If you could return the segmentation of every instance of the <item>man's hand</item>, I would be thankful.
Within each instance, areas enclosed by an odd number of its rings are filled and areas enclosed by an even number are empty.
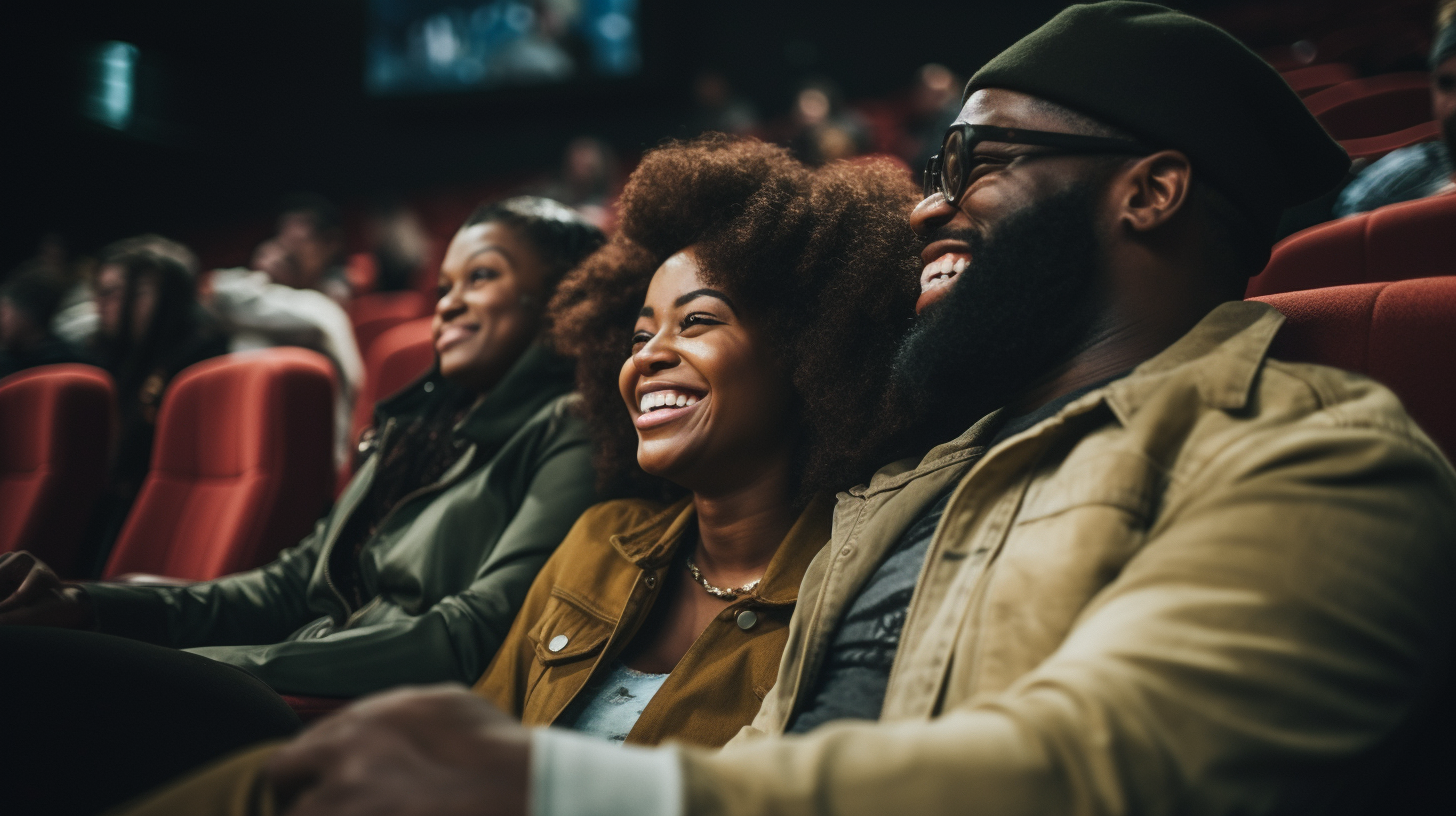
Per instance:
[[[26,551],[0,554],[0,625],[25,625],[88,628],[93,624],[93,610],[83,592],[76,587],[66,586],[49,567]]]
[[[289,816],[362,816],[369,814],[452,816],[525,816],[529,781],[529,732],[514,720],[459,685],[449,684],[396,691],[369,697],[325,719],[273,755],[266,770],[276,796],[278,811]]]

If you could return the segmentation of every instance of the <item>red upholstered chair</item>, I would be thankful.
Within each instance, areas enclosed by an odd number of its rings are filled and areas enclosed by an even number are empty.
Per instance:
[[[357,440],[359,436],[372,422],[374,407],[377,402],[398,392],[430,369],[434,362],[435,356],[431,334],[432,318],[422,318],[397,325],[379,336],[365,357],[365,381],[356,406],[351,438]],[[352,474],[352,468],[346,466],[338,476],[337,490],[341,492]]]
[[[361,355],[367,356],[370,347],[381,334],[402,323],[429,315],[434,307],[434,301],[420,291],[404,291],[376,293],[361,295],[352,300],[348,308],[356,339]]]
[[[1364,160],[1372,162],[1397,149],[1421,143],[1440,140],[1442,133],[1440,122],[1429,121],[1405,129],[1379,136],[1345,140],[1340,143],[1352,160]]]
[[[1388,134],[1432,120],[1429,78],[1425,72],[1399,72],[1345,82],[1305,97],[1305,104],[1331,135],[1340,140],[1358,139]]]
[[[115,422],[115,391],[111,378],[101,369],[87,365],[66,364],[35,367],[0,380],[0,552],[29,549],[64,577],[76,577],[78,549],[96,499],[104,488]]]
[[[1303,98],[1321,90],[1358,78],[1356,71],[1352,66],[1342,63],[1329,63],[1296,68],[1280,72],[1293,90]]]
[[[278,348],[223,356],[188,367],[174,379],[160,411],[151,469],[112,552],[103,577],[110,579],[138,572],[189,580],[207,580],[265,564],[307,534],[329,503],[333,481],[333,413],[335,381],[332,366],[324,356],[302,348]]]
[[[1456,459],[1456,277],[1448,276],[1392,282],[1379,282],[1284,293],[1255,298],[1279,309],[1288,319],[1276,340],[1271,354],[1278,359],[1326,364],[1366,374],[1395,391],[1411,415],[1451,459]]]
[[[1456,193],[1394,204],[1306,229],[1277,243],[1267,267],[1251,280],[1245,296],[1250,297],[1327,286],[1456,274]]]

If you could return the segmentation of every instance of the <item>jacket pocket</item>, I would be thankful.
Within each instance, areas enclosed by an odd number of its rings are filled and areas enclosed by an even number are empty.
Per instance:
[[[1116,508],[1129,514],[1140,523],[1145,523],[1156,509],[1166,484],[1166,477],[1153,461],[1139,453],[1124,451],[1109,451],[1067,462],[1046,477],[1036,480],[1029,488],[1015,523],[1024,524],[1057,515],[1078,507],[1099,506]]]
[[[530,631],[529,636],[533,644],[537,662],[545,667],[559,666],[592,657],[599,653],[612,633],[615,624],[574,603],[568,598],[554,592],[544,609],[540,618]]]

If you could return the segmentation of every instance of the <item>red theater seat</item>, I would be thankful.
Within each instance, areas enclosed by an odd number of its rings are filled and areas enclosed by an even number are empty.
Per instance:
[[[265,564],[307,534],[330,501],[333,478],[332,442],[334,375],[332,365],[321,354],[298,348],[278,348],[218,357],[184,369],[169,388],[160,412],[151,470],[113,550],[104,575],[108,579],[138,572],[191,580],[207,580]]]
[[[1340,143],[1352,160],[1374,161],[1395,150],[1417,144],[1439,140],[1442,135],[1441,124],[1432,120],[1401,130],[1380,136],[1345,140]]]
[[[430,369],[434,362],[434,351],[431,335],[432,318],[422,318],[398,325],[382,334],[371,347],[365,359],[365,382],[356,406],[351,439],[357,440],[362,432],[372,423],[375,403],[396,393]],[[352,469],[347,467],[339,475],[337,490],[342,490],[352,473]]]
[[[1340,140],[1360,139],[1393,133],[1432,120],[1429,78],[1425,72],[1400,72],[1345,82],[1305,97],[1305,104],[1331,135]]]
[[[114,428],[115,398],[112,380],[102,369],[84,365],[66,364],[36,367],[0,380],[0,553],[23,549],[34,553],[64,577],[75,577],[80,543],[95,502],[104,486]]]
[[[360,295],[352,300],[348,308],[356,339],[361,355],[367,355],[370,347],[381,334],[402,323],[429,315],[434,307],[434,302],[421,292],[411,290]]]
[[[1250,297],[1328,286],[1456,274],[1456,193],[1394,204],[1306,229],[1277,243],[1267,267],[1251,280],[1245,296]]]
[[[1341,63],[1330,63],[1297,68],[1281,72],[1284,78],[1293,90],[1303,97],[1336,85],[1359,78],[1353,66]]]
[[[1288,320],[1276,339],[1271,355],[1284,360],[1320,363],[1366,374],[1391,388],[1400,398],[1410,414],[1450,458],[1456,459],[1456,277],[1447,276],[1392,282],[1369,283],[1278,294],[1253,299],[1270,304],[1285,314]]]

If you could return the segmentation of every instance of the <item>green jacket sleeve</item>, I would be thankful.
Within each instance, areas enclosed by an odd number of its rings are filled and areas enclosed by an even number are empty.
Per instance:
[[[245,668],[283,693],[352,697],[397,685],[451,681],[473,683],[483,672],[503,640],[538,571],[580,515],[595,499],[589,443],[584,433],[572,432],[554,440],[542,453],[519,508],[468,588],[415,615],[382,598],[374,601],[385,608],[373,610],[370,617],[377,622],[329,633],[322,637],[256,646],[210,646],[193,649],[196,653]]]
[[[1192,475],[1188,501],[1167,508],[1123,573],[1092,601],[1058,651],[1003,692],[964,701],[930,721],[831,724],[806,735],[743,741],[720,752],[682,751],[687,813],[708,814],[1043,814],[1320,812],[1374,765],[1359,762],[1386,743],[1439,689],[1440,666],[1451,645],[1456,557],[1456,490],[1449,466],[1425,443],[1379,429],[1318,427],[1312,424],[1247,437]]]
[[[257,569],[182,588],[94,584],[83,587],[96,612],[98,630],[103,632],[178,648],[204,644],[237,644],[264,643],[283,639],[318,615],[307,607],[307,586],[321,552],[327,519],[318,521],[313,532],[296,546],[282,552],[274,562]]]

